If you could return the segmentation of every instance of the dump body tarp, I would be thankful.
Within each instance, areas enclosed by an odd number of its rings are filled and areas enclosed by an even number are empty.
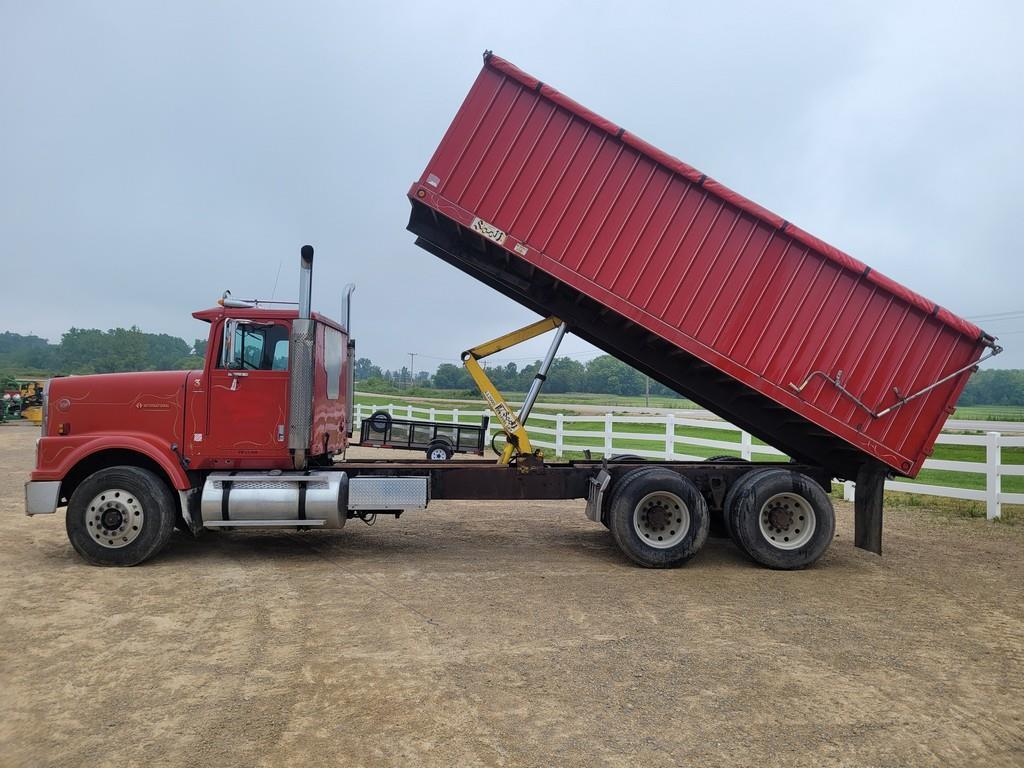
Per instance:
[[[992,340],[976,326],[929,301],[592,112],[496,56],[486,54],[484,67],[420,178],[408,192],[413,208],[409,226],[419,245],[539,313],[562,316],[574,332],[801,461],[816,462],[850,478],[863,463],[876,459],[902,475],[916,476],[976,362]],[[902,400],[967,367],[926,394],[900,405]]]

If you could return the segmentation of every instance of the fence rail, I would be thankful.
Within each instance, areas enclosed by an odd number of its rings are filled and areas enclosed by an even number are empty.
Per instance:
[[[607,456],[626,453],[640,457],[667,460],[701,460],[707,457],[678,451],[680,445],[715,451],[745,459],[785,457],[783,452],[755,441],[749,433],[725,421],[679,417],[671,413],[660,415],[571,415],[531,414],[528,424],[534,446],[553,450],[556,457],[561,458],[568,452]],[[1006,476],[1024,476],[1024,464],[1002,463],[1003,448],[1024,448],[1024,436],[990,431],[983,434],[939,434],[937,444],[984,447],[985,462],[927,459],[923,469],[984,475],[986,485],[982,489],[928,484],[902,480],[886,480],[886,490],[983,502],[988,520],[1000,518],[1002,504],[1024,504],[1024,493],[1002,491],[1002,478]],[[455,408],[448,410],[410,405],[372,405],[356,403],[354,429],[358,430],[363,419],[379,409],[401,418],[456,422],[475,420],[490,414],[486,411]],[[680,433],[679,429],[717,431],[738,435],[736,440],[712,438]],[[843,481],[844,498],[852,501],[855,485],[852,481]],[[615,429],[617,425],[643,425],[652,428],[641,432]],[[487,441],[501,429],[492,422],[488,428]],[[573,428],[586,425],[592,428]]]

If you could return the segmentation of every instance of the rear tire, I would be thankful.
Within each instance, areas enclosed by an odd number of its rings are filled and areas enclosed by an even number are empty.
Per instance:
[[[825,553],[834,536],[835,514],[829,497],[814,480],[800,473],[784,469],[770,469],[752,473],[741,480],[730,493],[726,506],[726,514],[734,540],[753,560],[772,569],[785,570],[801,569],[812,565]]]
[[[730,512],[738,495],[742,493],[748,484],[762,474],[778,471],[774,468],[755,469],[745,474],[729,488],[723,503],[723,512],[722,521],[727,534],[730,538],[736,541],[733,531]]]
[[[696,554],[706,541],[709,523],[707,504],[694,483],[687,478],[669,470],[657,468],[646,468],[622,478],[620,487],[614,495],[609,510],[609,527],[618,546],[631,560],[645,567],[658,568],[676,567],[686,562]]]
[[[92,474],[77,487],[69,502],[66,517],[66,528],[70,542],[81,557],[91,564],[106,566],[131,566],[141,563],[156,554],[167,544],[174,530],[176,506],[171,490],[161,478],[149,470],[130,466],[118,466],[104,469]]]

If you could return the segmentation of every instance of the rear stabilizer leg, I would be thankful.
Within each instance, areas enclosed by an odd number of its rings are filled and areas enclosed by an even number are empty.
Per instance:
[[[856,480],[854,504],[855,510],[855,546],[881,556],[883,515],[883,493],[887,470],[883,465],[870,462],[864,464],[859,468]]]

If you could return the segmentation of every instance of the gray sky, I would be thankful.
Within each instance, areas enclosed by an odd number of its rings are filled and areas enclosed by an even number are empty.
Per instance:
[[[54,2],[0,1],[0,328],[57,339],[69,327],[138,326],[191,339],[207,331],[189,312],[212,305],[226,287],[238,296],[270,297],[280,268],[277,298],[295,298],[298,246],[309,241],[317,248],[314,307],[336,317],[344,283],[357,282],[353,322],[360,355],[397,368],[415,351],[419,370],[536,317],[419,249],[405,229],[409,206],[404,193],[419,175],[481,66],[486,47],[670,153],[957,313],[970,317],[1019,310],[1019,318],[979,322],[1006,345],[997,367],[1024,367],[1024,254],[1020,245],[1024,191],[1024,4],[1016,2],[696,3],[470,3]],[[536,357],[547,343],[541,341],[500,355],[501,360]],[[586,360],[593,348],[570,336],[562,350]]]

